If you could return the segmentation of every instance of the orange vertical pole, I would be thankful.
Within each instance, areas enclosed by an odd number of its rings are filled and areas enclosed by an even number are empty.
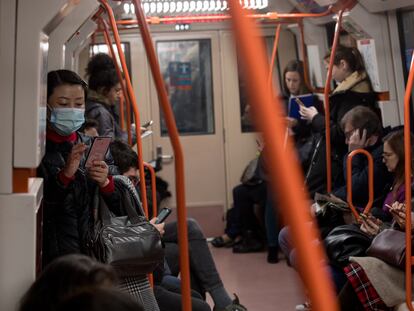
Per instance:
[[[157,200],[156,189],[156,177],[154,168],[149,164],[145,162],[144,161],[144,166],[149,170],[151,178],[151,182],[152,198],[152,218],[157,216],[158,214]]]
[[[332,283],[323,264],[326,260],[321,246],[314,243],[318,238],[317,230],[309,212],[309,202],[308,198],[302,189],[303,179],[291,139],[288,139],[286,149],[281,148],[284,138],[284,122],[283,105],[278,97],[274,98],[267,82],[268,70],[265,51],[263,45],[259,38],[259,32],[251,21],[245,17],[238,1],[229,1],[235,35],[240,51],[241,59],[245,65],[248,93],[257,125],[262,132],[266,143],[268,171],[271,179],[271,185],[273,192],[278,193],[279,206],[282,210],[285,219],[290,227],[294,244],[297,248],[299,263],[299,270],[311,297],[313,310],[324,311],[337,311],[338,309]]]
[[[342,9],[338,14],[338,19],[337,21],[335,34],[330,57],[328,72],[324,91],[325,113],[325,119],[326,141],[326,160],[327,182],[327,191],[328,193],[332,191],[332,176],[331,157],[331,146],[330,123],[330,111],[329,94],[331,89],[330,85],[332,77],[332,71],[335,53],[336,53],[336,48],[339,42],[339,38],[343,13]]]
[[[123,51],[122,51],[120,39],[114,15],[111,7],[106,0],[100,0],[106,11],[109,18],[110,23],[114,37],[122,67],[125,78],[126,83],[128,92],[130,97],[133,110],[135,118],[137,125],[135,129],[137,138],[137,146],[138,164],[140,179],[140,188],[144,210],[148,217],[148,208],[146,191],[145,180],[145,176],[143,163],[142,142],[140,134],[140,117],[134,92],[132,86]]]
[[[412,266],[413,260],[411,242],[411,225],[412,221],[411,216],[412,209],[411,202],[412,195],[411,190],[412,170],[411,163],[412,159],[411,148],[411,135],[410,126],[411,122],[410,117],[410,100],[413,87],[414,75],[414,54],[413,52],[411,63],[410,70],[405,93],[404,102],[404,137],[405,159],[405,195],[406,217],[406,289],[406,299],[407,307],[410,311],[414,311],[412,304]]]
[[[103,29],[104,38],[109,50],[115,65],[119,81],[122,89],[123,97],[125,101],[127,108],[127,129],[128,141],[129,145],[132,145],[131,128],[130,120],[131,120],[130,102],[130,98],[128,94],[122,74],[121,70],[117,61],[115,53],[109,31],[108,27],[105,21],[100,17],[99,19]],[[122,99],[120,105],[121,127],[124,131],[124,113],[123,104],[121,105]]]
[[[374,196],[374,189],[373,176],[374,172],[373,159],[371,154],[367,151],[363,149],[356,149],[349,154],[347,158],[347,200],[352,212],[354,216],[357,221],[359,220],[359,213],[353,203],[352,192],[352,161],[354,156],[358,154],[363,154],[367,157],[368,161],[368,181],[369,199],[365,208],[363,212],[364,214],[368,214],[373,204]]]
[[[298,23],[300,31],[301,39],[301,44],[303,63],[305,85],[313,94],[314,90],[310,82],[309,73],[308,62],[308,58],[307,54],[305,41],[304,30],[303,20],[300,20]]]
[[[187,311],[191,311],[190,271],[189,273],[189,256],[186,215],[185,196],[184,158],[182,148],[179,140],[179,136],[171,106],[169,101],[164,82],[160,71],[160,67],[156,55],[140,0],[133,0],[136,15],[149,62],[157,91],[160,104],[163,111],[174,154],[175,164],[176,195],[177,201],[178,225],[178,231],[180,254],[181,287],[182,299],[182,310]]]
[[[281,29],[281,24],[278,24],[277,26],[275,35],[273,48],[271,57],[270,68],[268,78],[268,82],[270,86],[272,86],[272,82],[273,72],[277,55]]]

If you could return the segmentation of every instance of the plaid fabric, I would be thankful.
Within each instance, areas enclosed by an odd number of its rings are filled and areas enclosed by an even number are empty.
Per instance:
[[[369,280],[367,276],[362,268],[358,263],[352,263],[343,269],[356,294],[364,309],[368,311],[389,311],[393,309],[388,307],[387,307]]]
[[[142,277],[142,276],[138,277],[132,276],[133,277],[128,277],[121,279],[119,287],[120,287],[121,291],[127,292],[129,294],[139,303],[143,306],[145,311],[160,311],[154,295],[153,289],[151,287],[147,277],[146,276]]]

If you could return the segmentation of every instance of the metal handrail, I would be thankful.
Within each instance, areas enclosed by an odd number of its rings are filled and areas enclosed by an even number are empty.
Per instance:
[[[305,41],[304,30],[303,19],[298,22],[300,32],[301,42],[302,54],[303,62],[303,66],[304,82],[306,86],[311,93],[314,93],[315,91],[313,87],[310,82],[309,75],[308,60],[308,56],[307,54]]]
[[[125,56],[122,50],[121,45],[120,39],[113,11],[111,7],[106,0],[99,0],[103,6],[108,16],[117,48],[119,57],[122,67],[129,96],[131,100],[131,104],[134,113],[135,121],[137,125],[135,128],[137,143],[137,148],[138,164],[140,179],[140,189],[142,198],[143,208],[147,216],[148,214],[148,207],[146,191],[145,178],[145,174],[144,170],[143,161],[142,142],[140,134],[140,116],[136,100],[128,70],[125,59]]]
[[[325,259],[321,245],[314,242],[318,239],[317,229],[309,213],[309,201],[302,189],[303,179],[296,155],[293,148],[293,142],[289,138],[285,151],[281,147],[284,137],[284,115],[280,99],[272,97],[272,92],[267,82],[268,70],[265,51],[263,45],[259,38],[259,32],[256,27],[245,15],[240,6],[238,1],[229,1],[235,35],[240,51],[240,56],[246,67],[246,77],[248,89],[248,93],[253,111],[253,115],[257,120],[256,124],[262,132],[266,143],[268,171],[270,176],[272,191],[278,194],[278,206],[281,210],[291,230],[294,244],[297,248],[299,263],[299,270],[312,300],[313,309],[321,311],[337,311],[338,308],[332,283],[323,264]]]
[[[278,24],[277,28],[276,29],[275,35],[273,48],[271,58],[269,70],[268,81],[269,86],[272,86],[272,81],[273,71],[277,54],[280,37],[281,28],[281,24]]]
[[[411,63],[404,99],[404,138],[405,160],[405,196],[406,218],[406,259],[406,301],[407,307],[410,311],[414,311],[412,304],[412,266],[413,262],[411,242],[412,239],[411,234],[411,222],[412,224],[411,213],[412,209],[411,202],[412,195],[411,190],[412,171],[411,162],[412,161],[411,154],[411,133],[410,126],[411,122],[410,117],[411,109],[410,105],[411,93],[413,88],[414,74],[414,54],[413,52]]]
[[[158,212],[157,200],[156,187],[156,176],[154,168],[148,163],[144,162],[144,167],[146,167],[149,171],[151,179],[152,207],[152,215],[148,218],[153,218],[157,216]]]
[[[119,81],[122,89],[123,96],[120,100],[119,107],[120,105],[120,117],[121,129],[123,130],[125,129],[124,110],[124,99],[126,105],[130,105],[129,96],[127,92],[121,70],[117,61],[116,58],[107,24],[100,16],[99,19],[99,25],[102,26],[104,38],[106,44],[110,53],[112,59],[114,63]],[[131,145],[132,142],[130,126],[130,115],[127,114],[129,128],[127,124],[128,138],[128,143]]]
[[[327,191],[328,193],[332,191],[332,182],[331,149],[330,121],[330,111],[329,94],[331,90],[330,86],[332,77],[332,71],[334,63],[334,58],[339,41],[342,18],[344,12],[342,9],[338,14],[338,19],[336,25],[336,29],[331,51],[328,72],[324,92],[325,116],[325,126],[326,148],[326,160],[327,182]]]
[[[367,157],[368,161],[368,183],[369,199],[364,209],[363,213],[368,214],[373,205],[374,195],[374,184],[373,179],[374,171],[373,158],[371,154],[367,151],[363,149],[356,149],[349,154],[347,158],[347,201],[350,208],[356,220],[358,221],[360,217],[359,213],[357,209],[353,203],[352,180],[352,161],[354,156],[358,154],[363,154]]]
[[[165,120],[174,154],[176,192],[178,224],[178,236],[180,252],[181,293],[182,295],[182,309],[185,311],[191,311],[191,299],[188,240],[187,229],[187,221],[185,198],[185,185],[184,162],[184,157],[174,116],[161,73],[160,68],[143,10],[140,0],[133,0],[135,7],[135,11],[143,41],[149,62],[156,88],[160,105],[164,113]]]

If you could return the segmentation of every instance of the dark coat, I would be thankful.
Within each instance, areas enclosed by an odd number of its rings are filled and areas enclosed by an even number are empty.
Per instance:
[[[47,140],[46,147],[46,152],[38,169],[38,176],[43,177],[44,181],[43,220],[43,264],[46,265],[56,257],[72,253],[88,253],[88,244],[93,223],[92,212],[92,201],[99,188],[96,183],[87,178],[85,170],[79,168],[75,175],[75,179],[66,188],[59,178],[59,172],[64,168],[66,160],[72,148],[72,143],[69,142],[57,143]],[[91,139],[78,132],[78,141],[90,145]],[[81,162],[80,167],[82,167],[85,160],[85,155]],[[110,167],[110,171],[115,172],[114,167]],[[111,199],[109,195],[108,200]]]
[[[380,140],[378,143],[365,149],[370,152],[373,158],[374,182],[374,202],[373,206],[381,207],[386,194],[393,181],[393,176],[387,169],[383,162],[382,156],[383,150],[383,145]],[[366,156],[362,154],[358,154],[353,157],[352,166],[352,193],[354,206],[364,208],[369,200],[368,184],[368,161]],[[345,185],[333,190],[333,194],[345,201],[347,201],[347,187]],[[346,181],[347,154],[344,158],[343,163],[343,172]]]
[[[332,180],[333,188],[344,184],[344,177],[342,173],[342,160],[347,151],[347,147],[345,143],[345,136],[340,125],[341,120],[347,112],[357,106],[366,106],[371,108],[376,111],[375,93],[373,92],[367,75],[355,72],[345,80],[334,90],[329,99],[330,103],[330,122],[331,144],[332,170]],[[325,116],[318,114],[312,119],[312,129],[316,137],[320,137],[320,143],[313,154],[311,163],[306,176],[306,181],[309,192],[312,198],[315,192],[326,192],[326,153],[325,130]]]
[[[128,140],[126,132],[121,129],[119,124],[115,120],[113,112],[111,111],[111,107],[107,101],[107,99],[97,93],[93,91],[89,91],[88,96],[86,103],[85,115],[87,119],[95,119],[98,123],[98,132],[100,136],[108,136],[114,138],[118,138],[125,142]]]

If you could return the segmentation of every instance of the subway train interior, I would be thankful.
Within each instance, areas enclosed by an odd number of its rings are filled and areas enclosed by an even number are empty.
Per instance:
[[[414,310],[412,287],[411,225],[412,131],[414,63],[414,0],[0,0],[1,128],[0,187],[0,310],[156,310],[234,310],[267,311],[302,310]],[[173,213],[164,221],[158,212],[166,213],[168,207]],[[103,275],[92,277],[92,269]]]

